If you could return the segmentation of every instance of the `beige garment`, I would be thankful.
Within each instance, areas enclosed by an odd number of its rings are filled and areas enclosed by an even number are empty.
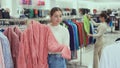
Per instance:
[[[97,38],[96,39],[95,45],[94,48],[94,55],[93,68],[98,68],[98,66],[101,54],[102,49],[104,45],[104,43],[105,41],[103,36],[106,31],[107,31],[107,27],[108,27],[106,22],[99,23],[95,23],[92,19],[92,23],[96,26],[98,26],[97,30],[97,34],[93,34],[93,37]]]

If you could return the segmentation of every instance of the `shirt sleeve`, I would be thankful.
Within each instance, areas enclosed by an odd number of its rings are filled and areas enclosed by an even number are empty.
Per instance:
[[[96,23],[92,18],[91,21],[92,22],[94,26],[98,26],[102,23]]]
[[[70,45],[69,47],[70,43],[70,38],[69,34],[68,29],[65,29],[64,32],[63,40],[63,44],[68,46],[70,49]]]
[[[70,59],[71,59],[71,54],[70,50],[67,46],[63,45],[60,45],[57,41],[54,36],[50,30],[49,28],[48,30],[48,50],[51,52],[61,52],[63,58]]]
[[[96,34],[91,35],[96,38],[97,38],[101,36],[105,33],[106,27],[102,24],[100,25],[99,26],[98,33]]]

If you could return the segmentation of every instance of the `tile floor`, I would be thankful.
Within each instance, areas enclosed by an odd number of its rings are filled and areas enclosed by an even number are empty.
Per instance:
[[[82,53],[83,53],[82,56],[82,65],[88,66],[87,67],[88,68],[92,68],[93,62],[93,57],[94,45],[89,45],[88,47],[81,49]],[[114,42],[117,38],[120,38],[120,31],[114,31],[113,33],[109,32],[106,33],[104,37],[105,37],[106,42],[105,45],[107,46]],[[80,64],[80,51],[78,51],[78,54],[79,58],[77,59],[79,62],[77,64],[79,65]],[[73,66],[74,67],[71,66],[67,68],[85,68],[85,67],[75,66],[77,67]]]

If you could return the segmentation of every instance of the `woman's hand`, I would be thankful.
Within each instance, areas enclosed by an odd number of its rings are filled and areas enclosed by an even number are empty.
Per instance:
[[[87,15],[88,19],[91,20],[91,16],[89,15]]]
[[[91,35],[93,34],[88,34],[89,37],[93,36]]]

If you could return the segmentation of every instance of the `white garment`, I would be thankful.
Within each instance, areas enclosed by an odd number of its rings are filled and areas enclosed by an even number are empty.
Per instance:
[[[4,60],[2,48],[1,39],[0,41],[0,68],[5,68]]]
[[[109,46],[106,46],[103,50],[100,61],[100,64],[99,68],[120,68],[120,41],[118,41],[114,43]]]
[[[48,25],[52,31],[52,32],[56,39],[60,44],[63,44],[69,47],[70,49],[69,42],[70,41],[68,29],[60,25],[54,26],[53,26],[50,24],[48,24]]]

